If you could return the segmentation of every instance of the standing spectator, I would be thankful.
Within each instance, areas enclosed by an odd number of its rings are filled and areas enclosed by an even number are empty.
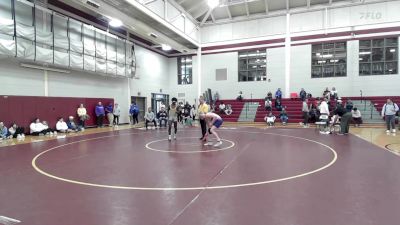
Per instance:
[[[269,127],[274,126],[274,121],[275,123],[276,117],[271,113],[273,112],[269,112],[269,114],[264,117],[264,121],[266,122]]]
[[[105,108],[106,115],[109,122],[109,126],[113,126],[114,117],[113,114],[113,104],[110,102]]]
[[[118,103],[115,103],[113,111],[113,115],[114,119],[113,120],[113,125],[118,126],[119,124],[119,120],[121,112],[121,111],[120,107]]]
[[[220,97],[219,98],[219,94],[217,91],[214,95],[214,100],[213,98],[214,102],[214,103],[219,101]]]
[[[329,107],[327,103],[328,99],[326,98],[324,98],[321,102],[319,106],[320,116],[320,118],[321,122],[325,122],[324,129],[325,130],[320,132],[326,134],[327,134],[331,133],[330,132],[326,130],[328,121],[329,121]]]
[[[327,86],[325,90],[323,93],[323,98],[327,98],[329,101],[331,93],[331,92]]]
[[[288,117],[287,113],[285,109],[282,109],[281,113],[280,114],[280,119],[283,125],[286,125],[288,121]]]
[[[77,113],[79,118],[81,129],[84,129],[85,127],[85,121],[89,119],[90,118],[88,114],[87,115],[87,111],[83,104],[80,104],[80,106],[77,110]]]
[[[132,103],[129,110],[130,118],[131,125],[139,124],[138,123],[139,107],[137,106],[135,102],[132,102]]]
[[[161,106],[161,108],[159,112],[157,114],[157,118],[159,122],[159,127],[161,128],[164,120],[164,126],[167,127],[168,115],[168,114],[165,110],[165,106]]]
[[[362,119],[361,112],[356,108],[358,107],[354,107],[351,112],[352,114],[352,118],[355,124],[355,127],[359,127],[360,125],[361,123],[362,125]]]
[[[241,101],[243,100],[243,92],[241,91],[240,90],[237,96],[236,100]]]
[[[305,92],[304,88],[301,88],[301,90],[299,94],[299,96],[302,102],[303,101],[306,99],[307,95],[306,90]]]
[[[195,105],[192,105],[191,112],[190,113],[192,117],[192,120],[195,121],[196,114]]]
[[[155,116],[154,112],[153,112],[151,107],[149,107],[147,112],[146,112],[144,117],[145,121],[145,126],[147,131],[148,127],[148,124],[149,122],[154,123],[154,128],[157,128],[156,119],[155,121]]]
[[[332,89],[330,93],[331,97],[331,99],[337,99],[338,97],[338,93],[335,87],[332,87]]]
[[[3,122],[0,122],[0,140],[2,139],[6,139],[8,136],[8,130],[6,126],[5,127]]]
[[[265,101],[265,110],[268,111],[272,111],[272,103],[270,99],[268,97]]]
[[[343,106],[341,100],[338,100],[338,104],[336,108],[333,113],[335,115],[337,115],[341,117],[340,124],[341,130],[339,134],[340,135],[348,134],[349,132],[349,127],[352,116],[352,113],[347,111]]]
[[[104,107],[101,102],[98,102],[98,104],[95,109],[95,114],[97,118],[97,127],[103,127],[103,120],[105,115],[105,111]]]
[[[275,98],[280,100],[282,97],[282,92],[280,88],[279,87],[275,94]]]
[[[391,130],[393,134],[394,133],[396,132],[395,127],[395,116],[397,112],[399,109],[398,105],[391,100],[392,99],[387,99],[387,103],[383,106],[381,114],[384,118],[386,122],[387,128],[386,133],[390,133]]]
[[[13,123],[10,127],[8,131],[9,131],[9,137],[12,138],[23,139],[25,138],[24,129],[23,127],[17,127],[19,126],[15,123]]]
[[[351,100],[349,99],[346,101],[345,108],[347,112],[351,112],[353,108],[353,104]]]
[[[270,99],[268,100],[272,101],[272,93],[270,90],[267,94],[267,95],[266,99]]]
[[[308,104],[308,99],[304,99],[302,105],[303,120],[304,121],[300,124],[304,126],[304,128],[310,127],[309,126],[309,114],[310,112]]]
[[[61,133],[68,133],[74,131],[70,129],[69,129],[67,124],[63,119],[61,116],[58,120],[58,122],[56,124],[56,130]]]
[[[276,110],[281,111],[282,110],[282,106],[281,101],[278,97],[275,101],[275,106]]]
[[[199,97],[199,102],[200,104],[198,108],[198,111],[199,115],[201,113],[205,114],[209,112],[209,106],[205,103],[203,95]],[[206,141],[206,133],[207,131],[206,122],[204,118],[199,118],[201,127],[202,135],[203,136],[199,139],[205,141]]]
[[[226,107],[226,106],[222,101],[219,105],[219,112],[221,113],[225,113]]]
[[[82,130],[82,128],[76,125],[75,120],[74,122],[74,118],[73,116],[69,116],[69,118],[67,122],[66,123],[69,130],[77,132]]]

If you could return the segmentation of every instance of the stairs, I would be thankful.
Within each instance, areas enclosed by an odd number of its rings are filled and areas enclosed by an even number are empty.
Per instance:
[[[303,121],[302,114],[302,102],[298,99],[283,99],[281,100],[283,108],[284,107],[286,107],[286,111],[288,115],[289,119],[288,118],[288,123],[298,123]],[[260,105],[257,112],[256,117],[254,121],[257,122],[264,122],[264,118],[269,111],[265,110],[264,104],[264,99],[259,99],[257,100],[256,100]],[[272,100],[272,113],[277,117],[276,122],[280,122],[280,118],[279,117],[280,113],[281,112],[276,110],[274,106],[275,102],[275,99]]]
[[[373,106],[370,105],[373,104],[372,101],[368,100],[352,100],[354,107],[357,107],[360,111],[362,116],[363,122],[363,123],[374,124],[382,124],[385,122],[384,121],[381,116],[377,109]]]
[[[246,102],[244,105],[240,115],[238,119],[239,122],[254,122],[254,121],[256,117],[257,111],[260,105],[259,106],[259,102]]]
[[[245,103],[245,102],[234,100],[222,100],[224,101],[220,101],[216,102],[216,113],[218,113],[224,121],[229,122],[237,122],[243,108],[243,106]],[[227,115],[223,113],[219,113],[219,109],[218,107],[221,102],[223,102],[227,107],[227,105],[231,105],[232,109],[232,113],[231,115]]]

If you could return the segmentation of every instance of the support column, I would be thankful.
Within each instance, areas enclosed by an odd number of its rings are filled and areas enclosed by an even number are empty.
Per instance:
[[[284,92],[285,98],[289,98],[290,96],[290,79],[291,55],[291,47],[290,28],[290,15],[288,12],[286,15],[286,27],[285,46],[285,87]]]
[[[197,92],[198,90],[197,96],[200,96],[202,92],[202,83],[201,85],[202,80],[202,76],[201,65],[202,67],[201,58],[201,47],[198,47],[197,54],[197,71],[198,83],[198,87],[196,88],[198,88]]]
[[[49,96],[48,89],[48,71],[46,70],[44,70],[44,96],[47,97]]]

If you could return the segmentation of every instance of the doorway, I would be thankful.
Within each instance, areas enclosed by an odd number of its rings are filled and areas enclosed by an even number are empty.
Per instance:
[[[137,105],[139,109],[139,114],[138,118],[139,122],[144,121],[144,117],[146,110],[146,98],[144,97],[135,96],[131,96],[131,102],[135,102]]]
[[[162,105],[166,106],[169,105],[169,95],[165,94],[162,94],[152,93],[152,108],[154,113],[156,114],[160,110]]]

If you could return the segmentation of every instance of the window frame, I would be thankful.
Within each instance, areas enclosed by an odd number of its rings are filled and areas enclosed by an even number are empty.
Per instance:
[[[347,41],[338,41],[336,42],[327,42],[315,44],[312,44],[311,49],[312,47],[311,56],[311,78],[324,78],[343,77],[347,77]],[[317,72],[321,75],[316,76]]]
[[[252,82],[267,81],[267,49],[258,49],[239,51],[238,54],[238,82]]]
[[[178,71],[177,80],[178,85],[189,85],[193,84],[193,61],[192,56],[188,55],[186,56],[179,56],[177,59],[177,67]],[[185,78],[186,78],[186,80],[182,79]]]

